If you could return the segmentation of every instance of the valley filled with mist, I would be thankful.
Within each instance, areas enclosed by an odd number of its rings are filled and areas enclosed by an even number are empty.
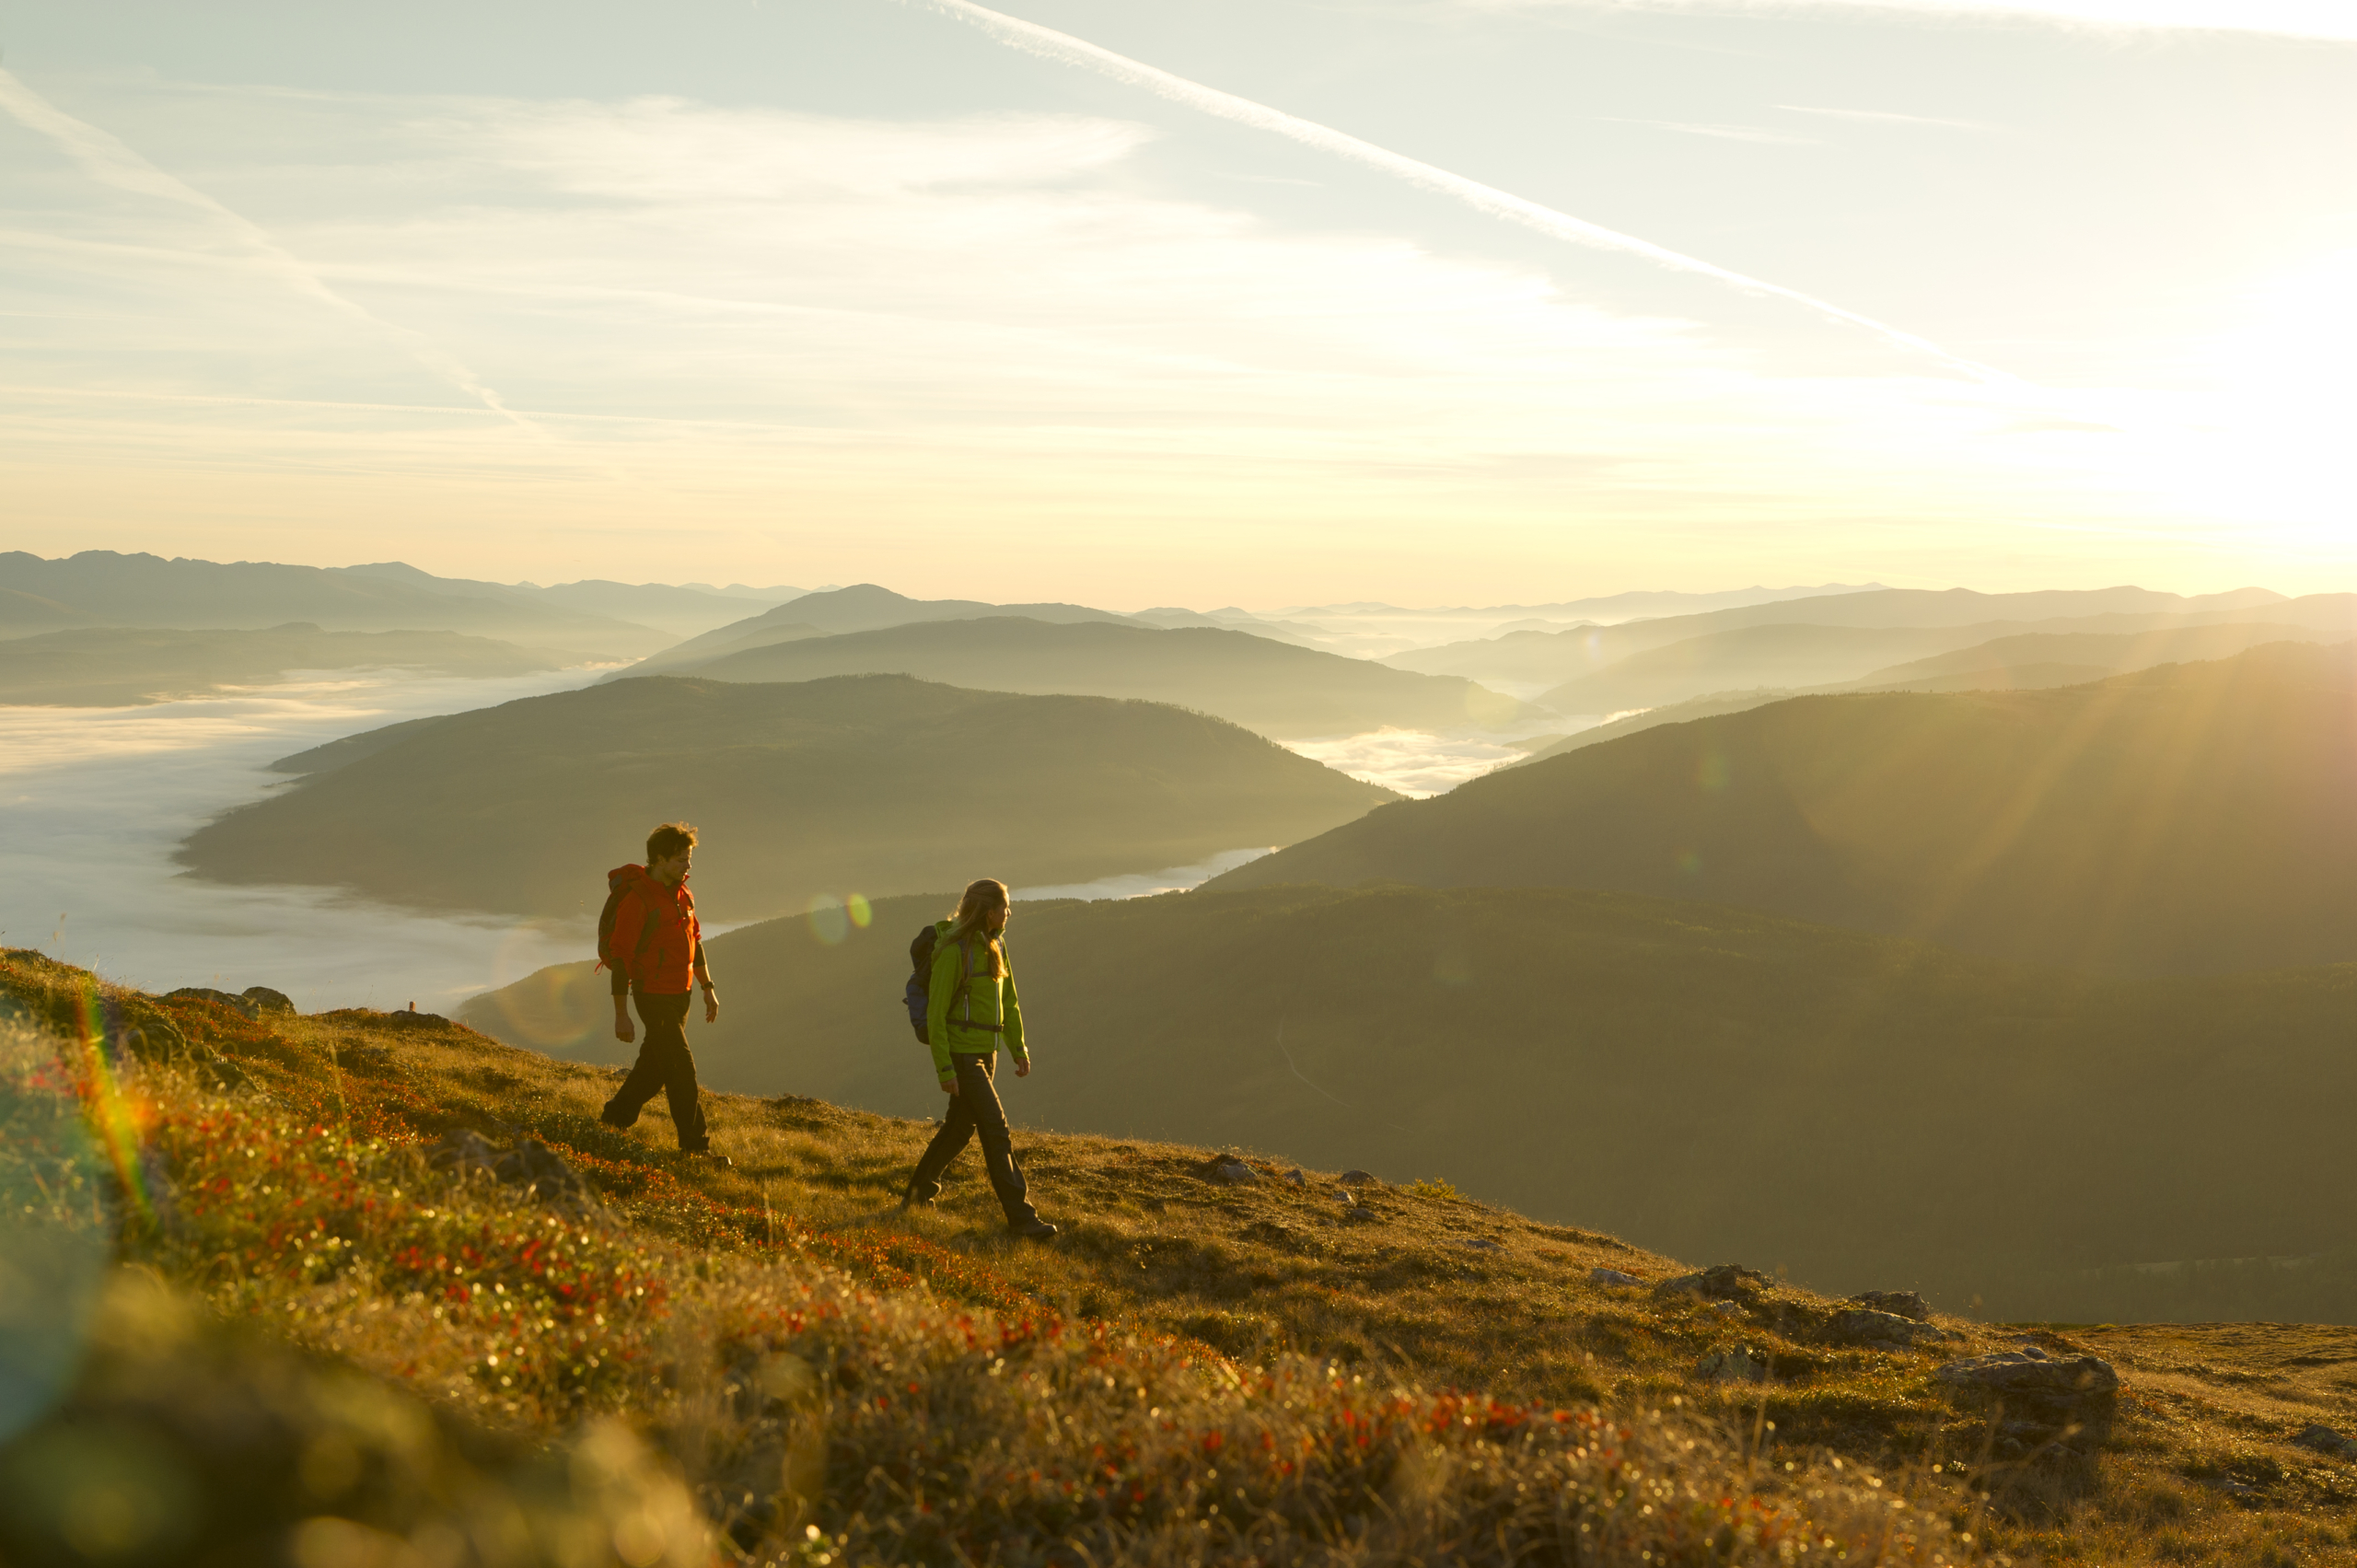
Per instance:
[[[923,1116],[937,1102],[896,1005],[910,935],[979,876],[1016,888],[1012,943],[1041,1071],[1009,1099],[1027,1126],[1266,1151],[1457,1187],[1555,1222],[1599,1225],[1689,1255],[1739,1254],[1828,1290],[1902,1282],[1948,1307],[2011,1317],[2173,1317],[2239,1309],[2357,1322],[2337,1179],[2301,1175],[2351,1086],[2341,1042],[2357,981],[2357,597],[2112,591],[1986,594],[1840,587],[1422,610],[1368,604],[1190,610],[909,598],[885,588],[487,584],[383,566],[331,571],[96,554],[0,561],[0,709],[15,789],[7,935],[156,990],[267,981],[311,1007],[416,1005],[568,1061],[623,1063],[590,950],[606,877],[659,820],[691,819],[702,834],[693,880],[728,1006],[691,1037],[708,1087]]]

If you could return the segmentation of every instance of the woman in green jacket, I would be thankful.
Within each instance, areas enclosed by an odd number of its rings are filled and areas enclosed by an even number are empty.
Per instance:
[[[954,915],[938,924],[927,994],[927,1033],[940,1086],[951,1098],[940,1129],[923,1154],[904,1196],[903,1206],[930,1203],[939,1195],[941,1174],[979,1132],[989,1177],[1013,1233],[1041,1241],[1057,1235],[1057,1226],[1041,1219],[1028,1200],[1028,1184],[1012,1153],[1008,1122],[993,1081],[997,1051],[1003,1041],[1020,1078],[1031,1072],[1015,982],[1003,937],[1011,913],[1011,897],[1004,882],[983,878],[969,885]]]

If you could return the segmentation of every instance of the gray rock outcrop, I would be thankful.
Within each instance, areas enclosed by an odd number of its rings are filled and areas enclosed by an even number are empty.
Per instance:
[[[1956,1392],[1998,1408],[2000,1413],[1994,1446],[2007,1458],[2051,1447],[2088,1453],[2108,1434],[2116,1409],[2119,1379],[2112,1365],[2090,1354],[2058,1356],[2014,1350],[1952,1361],[1934,1372],[1935,1381]]]
[[[575,1218],[598,1206],[598,1196],[577,1171],[537,1139],[526,1138],[503,1150],[470,1130],[461,1130],[447,1136],[425,1152],[431,1168],[463,1177],[481,1171],[502,1185],[520,1190],[523,1196]]]
[[[1710,1300],[1746,1302],[1755,1299],[1772,1283],[1766,1274],[1736,1264],[1720,1264],[1698,1272],[1667,1279],[1655,1286],[1655,1295],[1692,1295]]]

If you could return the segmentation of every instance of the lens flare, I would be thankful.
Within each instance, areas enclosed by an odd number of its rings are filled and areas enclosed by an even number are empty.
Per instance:
[[[807,916],[813,935],[822,945],[830,947],[840,944],[849,933],[850,920],[842,901],[829,893],[811,897]]]
[[[845,905],[851,923],[855,928],[865,930],[872,923],[873,911],[869,901],[863,894],[852,893],[846,897]]]

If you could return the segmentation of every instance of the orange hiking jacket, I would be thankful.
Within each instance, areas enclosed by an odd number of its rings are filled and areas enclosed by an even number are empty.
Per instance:
[[[632,863],[609,872],[610,889],[622,889],[611,938],[613,995],[623,995],[633,985],[649,994],[681,994],[690,991],[695,974],[709,976],[692,896],[684,884],[674,890],[648,874],[643,865]]]

